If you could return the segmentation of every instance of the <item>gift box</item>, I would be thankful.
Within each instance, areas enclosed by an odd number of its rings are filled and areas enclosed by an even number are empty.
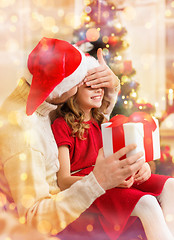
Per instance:
[[[128,117],[121,115],[117,115],[113,117],[110,121],[101,125],[103,144],[104,153],[105,157],[109,156],[120,149],[130,144],[135,144],[138,146],[126,155],[121,158],[122,159],[128,157],[137,153],[141,151],[144,153],[144,157],[147,162],[158,159],[159,159],[161,155],[160,150],[159,124],[157,119],[153,117],[146,113],[141,112],[137,112]]]

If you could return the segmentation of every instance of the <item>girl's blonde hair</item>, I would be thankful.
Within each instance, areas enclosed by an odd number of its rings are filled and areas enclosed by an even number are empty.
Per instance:
[[[57,117],[63,117],[68,125],[71,127],[72,131],[72,136],[76,136],[81,139],[83,140],[85,139],[84,136],[85,129],[89,129],[89,124],[84,122],[84,118],[85,116],[83,110],[81,110],[76,101],[76,93],[75,95],[71,97],[64,103],[58,105],[57,110]],[[99,108],[94,108],[91,110],[93,119],[95,119],[99,126],[104,122],[105,118],[101,111],[104,112],[104,110],[108,107],[109,103],[104,97],[102,101],[102,106]]]

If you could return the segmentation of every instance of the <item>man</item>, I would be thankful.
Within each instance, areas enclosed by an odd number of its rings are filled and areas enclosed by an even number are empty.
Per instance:
[[[100,65],[91,57],[90,58],[70,44],[64,41],[55,39],[43,38],[34,49],[29,56],[28,61],[28,66],[29,70],[32,75],[32,80],[23,78],[20,81],[17,87],[9,97],[5,101],[1,109],[1,117],[2,127],[0,133],[1,148],[0,151],[2,170],[1,179],[1,188],[7,196],[8,200],[16,203],[18,213],[21,218],[25,218],[27,223],[36,227],[40,232],[44,233],[55,234],[61,231],[68,225],[76,219],[100,196],[106,192],[104,191],[122,184],[129,187],[131,180],[124,180],[138,171],[142,167],[144,160],[136,162],[142,155],[141,153],[126,159],[119,161],[121,157],[136,147],[132,145],[124,148],[106,159],[100,150],[93,172],[74,184],[68,190],[60,192],[57,183],[56,174],[59,169],[58,152],[50,126],[51,122],[50,117],[56,108],[56,104],[61,103],[76,93],[78,85],[83,81],[89,86],[94,87],[105,87],[107,96],[106,101],[107,104],[106,115],[110,113],[114,104],[120,87],[118,78],[113,73],[107,66],[104,61],[102,55],[101,50],[98,51],[98,58]]]

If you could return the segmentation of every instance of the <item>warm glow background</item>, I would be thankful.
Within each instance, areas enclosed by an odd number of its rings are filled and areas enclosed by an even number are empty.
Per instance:
[[[89,0],[0,0],[0,76],[1,74],[0,88],[1,92],[0,97],[0,104],[8,94],[12,91],[20,77],[25,74],[24,71],[26,64],[28,54],[43,36],[64,39],[71,42],[72,38],[73,29],[79,26],[80,22],[80,17],[85,6]],[[119,15],[128,32],[127,37],[130,46],[125,53],[132,62],[136,71],[135,80],[141,84],[139,94],[144,100],[156,105],[158,114],[165,110],[168,93],[174,89],[173,77],[172,73],[174,66],[174,61],[170,59],[174,52],[174,50],[171,46],[171,39],[173,36],[173,17],[174,1],[168,1],[170,4],[162,0],[113,0],[112,3],[118,3],[126,9]],[[170,31],[168,37],[167,34],[168,27]],[[167,65],[167,58],[171,60]]]
[[[73,27],[74,29],[76,19],[74,19],[76,12],[79,8],[79,4],[73,0],[0,0],[0,70],[1,79],[0,84],[0,103],[13,89],[15,87],[18,80],[24,73],[24,69],[26,65],[28,53],[33,49],[40,39],[44,36],[64,39],[71,42]]]

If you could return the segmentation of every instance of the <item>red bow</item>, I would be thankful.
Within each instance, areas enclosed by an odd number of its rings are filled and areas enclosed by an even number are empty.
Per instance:
[[[146,161],[150,161],[153,160],[153,147],[152,132],[154,132],[156,130],[157,126],[154,120],[149,114],[142,112],[136,112],[134,113],[128,117],[127,117],[123,115],[117,115],[113,117],[110,121],[112,123],[108,126],[109,128],[111,127],[114,129],[112,130],[113,136],[113,149],[115,153],[117,151],[125,145],[124,133],[123,124],[130,122],[137,123],[139,122],[143,124],[144,132],[144,143],[145,155]],[[124,155],[123,159],[125,157]]]

